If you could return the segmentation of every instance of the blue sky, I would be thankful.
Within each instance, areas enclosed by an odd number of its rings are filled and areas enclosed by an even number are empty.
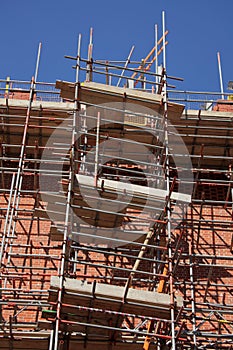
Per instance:
[[[82,56],[87,56],[87,48],[90,27],[94,28],[94,59],[111,59],[122,60],[126,59],[131,47],[136,45],[132,59],[137,60],[144,58],[153,46],[154,40],[154,25],[158,24],[160,33],[162,33],[162,11],[166,11],[166,26],[169,31],[167,51],[167,74],[184,78],[184,82],[176,84],[179,89],[186,90],[219,91],[219,79],[216,53],[220,50],[225,93],[227,90],[227,84],[229,80],[233,80],[232,42],[233,38],[232,16],[233,12],[233,0],[160,0],[132,1],[121,0],[115,1],[107,0],[89,1],[69,0],[17,0],[5,1],[1,0],[1,24],[2,30],[1,43],[0,78],[10,76],[14,79],[30,80],[34,72],[38,43],[42,42],[41,62],[38,77],[40,81],[54,82],[58,79],[74,81],[74,71],[72,67],[72,61],[65,59],[63,55],[76,55],[78,34],[82,32]]]

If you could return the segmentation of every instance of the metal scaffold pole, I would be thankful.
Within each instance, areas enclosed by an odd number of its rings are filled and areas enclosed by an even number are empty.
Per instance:
[[[167,191],[169,194],[171,189],[170,180],[169,147],[168,122],[168,109],[167,92],[167,88],[166,55],[165,32],[166,25],[165,20],[165,13],[163,10],[162,15],[163,41],[163,67],[164,71],[163,78],[163,89],[162,93],[163,95],[164,117],[164,133],[165,133],[164,137],[165,141],[165,178]],[[167,204],[167,235],[168,257],[169,284],[170,299],[171,307],[171,342],[172,344],[171,349],[174,350],[176,349],[175,321],[174,304],[173,276],[172,251],[172,246],[171,223],[171,201],[168,197]]]
[[[155,48],[156,46],[155,55],[155,71],[156,75],[155,79],[156,85],[156,93],[158,90],[158,85],[159,81],[158,72],[158,43],[157,45],[158,41],[158,26],[156,23],[155,28]]]
[[[71,163],[70,165],[68,183],[68,188],[66,204],[65,216],[64,229],[64,233],[62,247],[61,260],[59,272],[59,290],[57,298],[57,311],[55,324],[54,345],[54,350],[59,350],[59,337],[61,318],[62,297],[63,293],[63,288],[65,277],[65,269],[67,250],[68,236],[70,229],[71,206],[72,182],[73,175],[72,171],[73,167]],[[76,78],[75,87],[74,108],[72,129],[71,142],[71,162],[74,157],[74,153],[75,145],[76,137],[75,139],[76,133],[76,126],[79,110],[80,108],[78,99],[79,79],[80,51],[81,53],[81,33],[78,38],[77,60],[76,65]]]

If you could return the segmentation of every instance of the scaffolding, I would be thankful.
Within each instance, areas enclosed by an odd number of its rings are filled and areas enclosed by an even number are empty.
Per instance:
[[[37,81],[41,45],[38,51],[35,75],[30,82],[6,79],[0,80],[1,142],[0,146],[1,188],[0,198],[1,232],[0,260],[1,264],[0,297],[0,349],[72,350],[77,348],[126,349],[228,349],[232,348],[233,306],[232,258],[233,248],[232,219],[232,102],[224,97],[228,94],[177,91],[172,84],[178,79],[167,75],[166,60],[167,32],[163,13],[163,34],[143,61],[132,61],[133,46],[126,61],[94,60],[93,55],[93,33],[91,29],[87,60],[81,56],[81,34],[78,39],[77,56],[66,56],[75,62],[76,82],[57,81],[56,85]],[[158,58],[162,54],[162,70],[158,74]],[[156,60],[156,71],[152,73],[151,68]]]

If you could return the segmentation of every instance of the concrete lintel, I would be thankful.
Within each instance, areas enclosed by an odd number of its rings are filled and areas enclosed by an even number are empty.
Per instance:
[[[168,191],[156,188],[132,184],[133,183],[126,183],[107,179],[103,179],[99,178],[97,182],[97,188],[99,189],[112,190],[124,194],[128,193],[130,195],[136,195],[140,196],[145,197],[149,196],[150,200],[154,199],[155,200],[164,200],[168,194]],[[94,187],[94,177],[90,176],[77,174],[76,176],[78,183],[85,186]],[[172,200],[178,200],[186,203],[190,203],[191,199],[190,195],[183,193],[172,192],[171,197]]]

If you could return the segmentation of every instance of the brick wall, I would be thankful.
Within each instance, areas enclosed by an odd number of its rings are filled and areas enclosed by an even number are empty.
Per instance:
[[[5,93],[5,98],[21,100],[29,100],[30,94],[29,92],[25,91],[10,91],[7,93]],[[36,95],[34,94],[33,100],[36,100]]]
[[[35,204],[35,198],[29,195],[21,197],[18,211],[17,220],[13,220],[12,225],[15,225],[15,237],[10,239],[12,230],[10,230],[6,237],[6,243],[8,246],[2,260],[2,278],[1,282],[3,290],[2,295],[3,304],[1,318],[9,323],[11,315],[13,323],[36,322],[40,316],[40,308],[33,306],[35,302],[47,303],[48,294],[48,290],[50,283],[50,276],[57,273],[60,257],[60,243],[56,242],[51,242],[49,235],[50,227],[50,221],[33,217],[33,211]],[[3,236],[7,204],[8,206],[9,195],[5,194],[0,196],[1,236]],[[33,305],[25,307],[31,303]]]
[[[61,242],[51,242],[49,236],[50,224],[48,220],[36,218],[31,222],[32,215],[29,211],[33,209],[34,199],[28,196],[21,199],[19,219],[16,224],[16,232],[17,236],[14,240],[14,245],[11,251],[9,250],[3,261],[5,267],[1,270],[3,275],[2,284],[7,290],[2,292],[3,306],[2,317],[9,321],[10,314],[17,323],[26,322],[37,322],[41,314],[39,309],[33,305],[24,309],[23,304],[29,301],[39,300],[46,305],[51,274],[56,276],[61,254]],[[193,253],[200,256],[193,258],[193,267],[195,287],[195,301],[197,305],[202,303],[231,305],[233,296],[232,279],[232,269],[223,266],[230,266],[230,260],[217,258],[222,256],[231,257],[232,224],[229,208],[224,209],[220,207],[206,206],[202,209],[202,222],[199,227],[198,221],[200,217],[200,206],[191,208],[187,218],[187,233],[182,243],[185,254],[192,244]],[[124,281],[116,278],[127,277],[129,273],[111,270],[111,266],[129,268],[133,267],[133,259],[128,259],[120,256],[114,257],[103,254],[87,251],[84,255],[81,251],[78,255],[78,259],[98,265],[108,265],[110,270],[96,266],[89,266],[81,263],[77,265],[76,278],[90,281],[97,279],[98,281],[122,285]],[[191,294],[190,277],[190,260],[188,257],[181,260],[174,277],[177,293],[184,296],[187,308],[191,308],[190,298]],[[0,196],[1,216],[4,217],[4,209],[7,205],[8,196]],[[150,271],[151,267],[144,261],[140,265],[139,270]],[[211,220],[226,221],[225,226],[221,224],[214,226]],[[209,310],[204,314],[197,314],[197,318],[208,318]],[[200,329],[209,329],[211,323],[205,322]],[[135,282],[135,287],[143,288],[143,283]],[[210,327],[219,327],[216,319]],[[1,233],[4,227],[4,220],[1,221]],[[225,316],[228,321],[233,318],[226,314]],[[216,256],[213,260],[207,255]],[[191,218],[193,227],[189,228]],[[19,256],[26,253],[28,256]],[[217,266],[210,267],[212,263]],[[143,277],[138,274],[138,279]],[[223,327],[228,327],[227,322]]]
[[[188,330],[192,327],[191,317],[192,313],[191,287],[190,280],[190,263],[193,263],[195,301],[196,309],[201,306],[206,312],[196,312],[196,324],[200,325],[199,330],[224,332],[231,331],[232,316],[227,313],[227,306],[232,304],[233,294],[231,259],[232,255],[232,208],[207,204],[201,205],[192,205],[181,228],[174,232],[174,242],[182,234],[181,248],[184,254],[192,253],[194,258],[182,257],[174,275],[175,293],[183,296],[185,300],[185,308],[184,317]],[[50,237],[50,223],[48,219],[35,217],[33,209],[39,203],[29,191],[33,188],[34,176],[29,173],[23,178],[23,189],[29,192],[21,196],[18,214],[18,218],[15,222],[16,228],[16,236],[13,240],[12,250],[8,248],[3,258],[2,278],[1,282],[3,306],[0,315],[3,321],[21,324],[28,323],[27,327],[33,329],[35,325],[41,318],[41,309],[46,308],[51,275],[57,275],[61,257],[61,241],[52,241]],[[96,280],[100,282],[123,285],[130,273],[122,270],[113,270],[112,266],[131,269],[134,263],[134,259],[121,256],[120,250],[116,251],[116,255],[88,251],[84,252],[79,251],[77,269],[75,273],[70,265],[69,276],[89,281]],[[10,194],[1,194],[0,199],[0,213],[1,219],[0,234],[3,234],[7,207]],[[137,273],[132,287],[143,289],[148,289],[148,276]],[[140,263],[139,270],[152,272],[152,265],[144,261]],[[209,199],[219,193],[216,186],[213,194],[207,186],[206,190]],[[5,182],[6,190],[10,188],[10,176],[5,175]],[[137,256],[139,250],[132,246],[130,254]],[[217,304],[224,304],[226,308],[219,313]],[[221,196],[216,199],[221,200],[225,195],[225,190]],[[202,193],[205,188],[201,188],[196,193]],[[218,258],[226,255],[226,260]],[[35,302],[42,306],[33,306]],[[149,253],[148,258],[154,258]],[[214,260],[208,257],[214,255]]]
[[[196,205],[191,207],[187,216],[186,231],[186,236],[183,242],[184,253],[192,253],[192,258],[187,257],[181,261],[176,273],[176,286],[178,293],[183,294],[187,302],[185,307],[189,308],[190,322],[186,323],[191,329],[191,314],[192,316],[190,273],[190,262],[193,266],[194,290],[196,310],[203,308],[206,312],[196,312],[197,326],[199,331],[216,331],[221,332],[230,331],[233,316],[228,313],[229,307],[232,303],[233,297],[233,291],[232,278],[233,270],[231,261],[232,255],[232,249],[231,245],[232,239],[232,209],[229,207],[225,208],[218,206],[205,205],[201,206]],[[223,307],[219,306],[221,303]]]
[[[213,110],[223,112],[233,112],[233,103],[227,100],[218,100],[216,105],[213,108]]]

